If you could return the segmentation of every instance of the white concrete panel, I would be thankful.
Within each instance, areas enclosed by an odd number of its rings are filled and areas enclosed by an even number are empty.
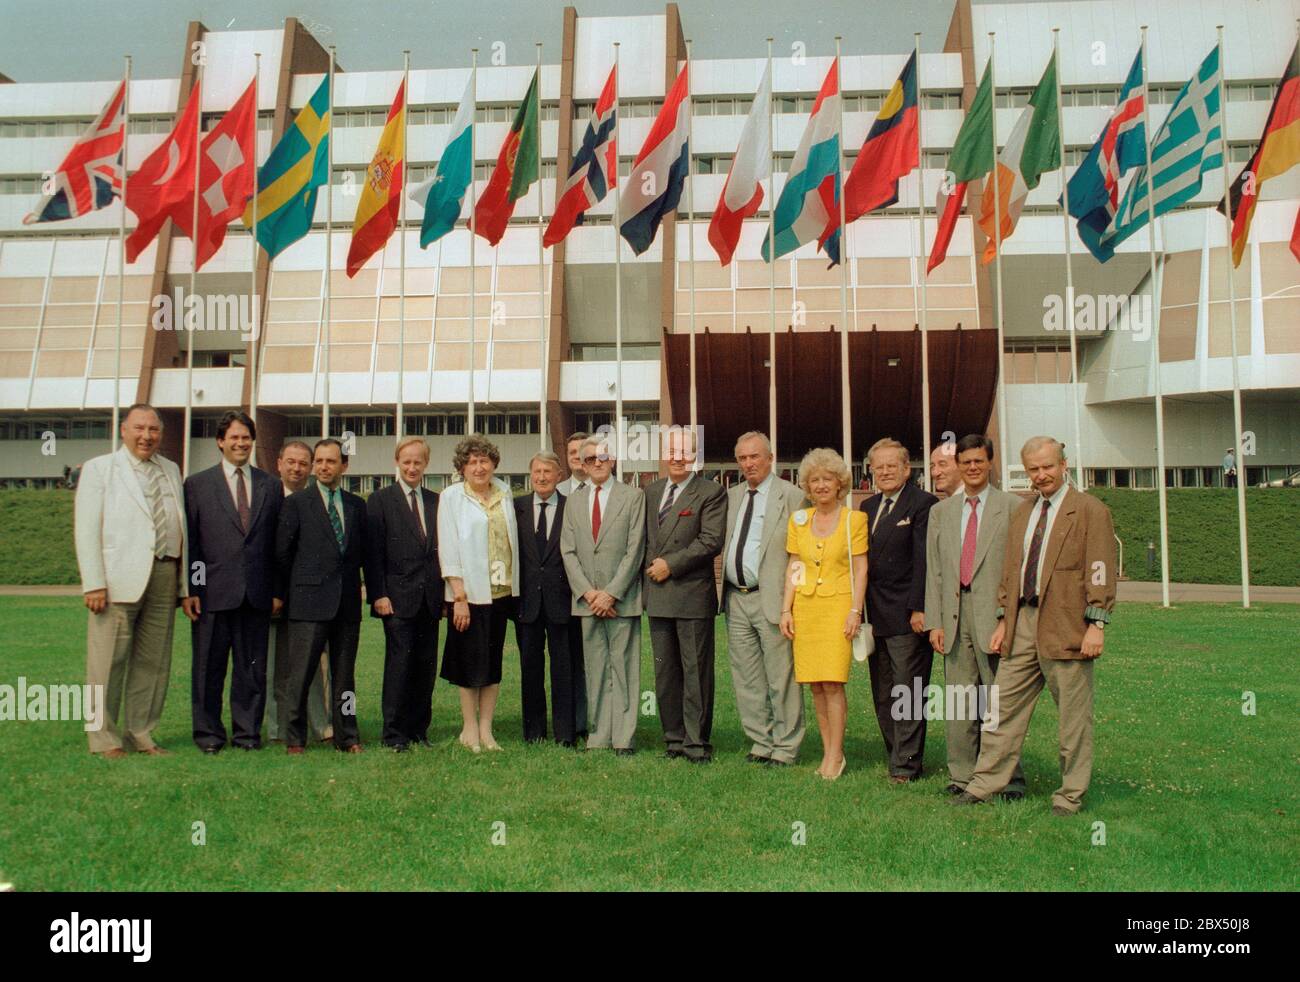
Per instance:
[[[616,393],[617,365],[612,361],[592,361],[588,362],[563,362],[561,368],[561,384],[560,401],[566,403],[597,403],[612,402]],[[660,397],[660,361],[624,361],[622,375],[625,401],[658,401]]]
[[[619,42],[620,81],[620,98],[643,98],[664,95],[667,89],[664,80],[667,21],[664,15],[611,18],[578,17],[576,25],[574,71],[574,99],[593,101],[599,96],[613,62],[613,42]]]
[[[228,409],[241,403],[243,368],[194,368],[193,373],[193,406],[197,409]],[[186,403],[186,371],[183,367],[155,370],[150,400],[156,405],[164,407],[184,407]]]

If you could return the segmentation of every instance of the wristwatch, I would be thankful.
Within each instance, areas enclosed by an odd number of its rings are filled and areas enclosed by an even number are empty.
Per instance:
[[[1090,620],[1088,623],[1092,626],[1096,626],[1100,630],[1105,630],[1106,624],[1104,621],[1098,620]]]

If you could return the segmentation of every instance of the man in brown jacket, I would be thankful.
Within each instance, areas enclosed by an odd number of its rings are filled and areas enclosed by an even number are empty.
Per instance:
[[[1068,487],[1064,446],[1051,437],[1039,436],[1026,441],[1020,455],[1038,496],[1018,507],[1009,526],[999,597],[999,622],[990,641],[990,650],[1004,655],[996,680],[997,696],[990,709],[994,727],[983,736],[975,771],[964,793],[950,800],[959,805],[980,804],[1006,788],[1020,756],[1032,711],[1045,684],[1059,708],[1059,742],[1062,783],[1052,796],[1052,815],[1067,816],[1078,812],[1090,781],[1093,752],[1093,660],[1102,654],[1105,628],[1116,599],[1116,545],[1110,512],[1098,499]]]

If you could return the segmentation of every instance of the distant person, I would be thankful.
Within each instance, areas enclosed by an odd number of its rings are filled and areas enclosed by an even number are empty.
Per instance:
[[[430,746],[427,735],[432,713],[432,696],[435,684],[439,625],[442,616],[444,585],[440,568],[437,535],[438,495],[423,487],[423,478],[430,459],[430,447],[422,437],[407,437],[397,442],[394,454],[398,480],[372,494],[367,501],[366,592],[373,616],[380,619],[384,629],[385,649],[381,706],[383,718],[382,744],[396,752],[405,752],[413,745]]]
[[[953,443],[944,442],[932,450],[930,457],[930,480],[933,495],[939,500],[945,499],[955,493],[961,485],[961,477],[956,460],[956,454]]]
[[[584,661],[582,643],[582,626],[580,618],[572,616],[568,633],[571,653],[570,660],[573,672],[574,713],[575,717],[576,737],[585,739],[588,734],[588,716]],[[581,460],[581,448],[588,437],[587,432],[579,431],[569,435],[566,440],[566,459],[569,477],[557,484],[557,489],[567,500],[588,485],[588,474]]]
[[[228,743],[222,715],[228,664],[230,668],[230,743],[243,750],[256,750],[262,747],[261,730],[267,690],[267,651],[271,616],[282,608],[283,585],[276,582],[275,542],[283,496],[279,480],[251,464],[256,433],[255,421],[241,411],[230,411],[219,419],[215,438],[222,458],[219,463],[186,479],[185,490],[190,569],[201,563],[202,576],[195,576],[183,606],[192,623],[191,699],[193,740],[204,753],[215,755]]]
[[[1052,795],[1052,814],[1064,818],[1079,812],[1090,781],[1093,759],[1093,661],[1102,654],[1105,632],[1116,598],[1116,545],[1110,510],[1095,497],[1069,487],[1063,444],[1050,437],[1040,436],[1029,439],[1021,451],[1021,460],[1038,496],[1019,505],[1009,526],[999,596],[1002,615],[990,641],[991,649],[1005,655],[997,673],[1000,706],[997,726],[983,735],[978,761],[966,791],[950,800],[957,805],[979,804],[1006,789],[1019,763],[1032,712],[1044,687],[1050,690],[1059,710],[1058,739],[1061,785]]]
[[[1236,487],[1238,478],[1236,465],[1234,448],[1229,447],[1226,451],[1222,463],[1224,475],[1224,483],[1225,487],[1232,488]]]
[[[163,432],[161,415],[148,403],[130,406],[120,423],[121,446],[115,452],[91,458],[85,465],[75,500],[75,544],[85,606],[89,612],[87,631],[87,685],[103,686],[103,726],[87,732],[90,751],[107,759],[121,759],[129,748],[155,757],[168,754],[152,737],[163,710],[170,672],[175,612],[178,599],[188,596],[184,496],[178,467],[158,453]]]

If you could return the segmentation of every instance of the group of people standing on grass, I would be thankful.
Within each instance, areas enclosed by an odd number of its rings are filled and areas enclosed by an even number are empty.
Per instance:
[[[1077,812],[1092,774],[1093,669],[1115,601],[1115,539],[1106,506],[1068,486],[1064,446],[1048,436],[1029,439],[1020,456],[1036,493],[1026,502],[990,486],[994,444],[980,433],[936,449],[930,465],[937,498],[910,481],[909,451],[891,438],[873,444],[868,461],[876,491],[856,511],[846,505],[852,474],[838,452],[811,449],[799,465],[797,487],[774,474],[771,443],[760,431],[742,434],[733,450],[742,479],[728,490],[699,473],[695,432],[672,427],[662,441],[663,476],[643,490],[618,479],[612,437],[576,433],[566,443],[567,462],[545,451],[530,460],[531,492],[516,497],[496,475],[500,451],[479,433],[459,441],[452,460],[459,479],[439,495],[423,487],[430,450],[422,437],[405,437],[395,445],[396,480],[364,500],[340,487],[349,461],[339,440],[289,441],[279,449],[276,477],[251,465],[256,425],[244,412],[226,412],[216,430],[222,462],[181,482],[177,466],[160,456],[162,417],[144,404],[131,407],[121,423],[122,447],[86,463],[76,496],[76,540],[88,618],[88,682],[106,686],[106,725],[89,735],[91,751],[109,758],[166,752],[152,738],[166,695],[176,603],[191,621],[193,738],[208,755],[281,738],[290,754],[302,754],[312,737],[359,754],[355,666],[364,598],[385,631],[381,743],[396,752],[427,744],[440,629],[445,635],[439,676],[458,689],[462,721],[459,742],[472,753],[501,750],[494,733],[505,640],[512,621],[519,647],[524,739],[632,755],[639,714],[659,716],[666,758],[702,764],[712,761],[716,615],[725,613],[728,657],[749,763],[775,768],[796,764],[805,731],[803,685],[810,687],[823,753],[815,773],[833,782],[845,771],[846,686],[853,657],[865,658],[891,782],[905,785],[922,777],[932,659],[942,657],[948,705],[973,709],[945,715],[950,799],[958,805],[1024,797],[1021,750],[1036,699],[1046,685],[1060,708],[1061,785],[1052,795],[1053,814]],[[641,689],[641,632],[644,614],[654,660],[654,707]],[[231,670],[229,734],[222,719],[227,666]]]

